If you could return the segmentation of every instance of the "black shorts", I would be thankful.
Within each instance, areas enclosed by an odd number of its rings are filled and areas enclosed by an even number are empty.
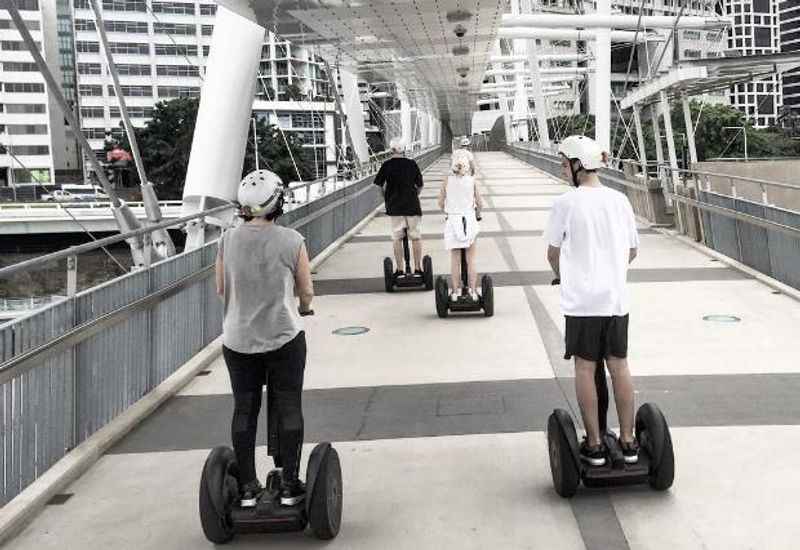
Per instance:
[[[570,359],[574,356],[590,361],[596,361],[611,356],[619,358],[627,358],[629,314],[624,316],[594,317],[580,317],[566,316],[565,342],[566,348],[564,359]]]

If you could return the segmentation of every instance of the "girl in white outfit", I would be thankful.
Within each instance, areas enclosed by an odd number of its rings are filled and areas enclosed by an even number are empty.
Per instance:
[[[446,213],[444,233],[445,248],[451,251],[452,292],[451,299],[456,299],[461,293],[461,249],[466,249],[468,270],[469,293],[473,300],[479,299],[476,291],[477,275],[475,268],[475,243],[479,230],[477,213],[482,206],[482,200],[472,173],[472,165],[469,153],[463,149],[454,151],[451,166],[452,173],[443,181],[438,200],[439,207]]]

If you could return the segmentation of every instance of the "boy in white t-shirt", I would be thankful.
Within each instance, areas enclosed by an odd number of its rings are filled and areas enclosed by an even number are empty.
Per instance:
[[[635,463],[638,459],[638,445],[633,435],[634,413],[633,387],[627,360],[628,318],[629,308],[626,283],[628,265],[636,256],[639,243],[634,214],[626,196],[601,184],[596,171],[606,163],[606,154],[593,139],[583,136],[569,136],[559,146],[563,174],[577,188],[557,198],[553,205],[546,236],[549,245],[547,257],[561,285],[561,309],[566,318],[565,342],[567,359],[574,357],[576,393],[587,434],[580,448],[581,459],[593,466],[605,465],[606,455],[599,431],[598,398],[595,377],[598,362],[604,360],[611,374],[615,399],[620,425],[620,443],[626,463]]]

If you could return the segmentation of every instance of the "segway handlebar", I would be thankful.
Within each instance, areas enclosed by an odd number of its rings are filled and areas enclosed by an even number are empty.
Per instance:
[[[305,311],[298,309],[300,316],[314,316],[315,314],[314,310],[312,309]]]
[[[554,278],[551,282],[551,285],[560,285],[560,278],[556,277],[558,278]]]

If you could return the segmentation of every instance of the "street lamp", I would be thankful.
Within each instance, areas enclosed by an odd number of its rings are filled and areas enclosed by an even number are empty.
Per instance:
[[[741,126],[725,126],[721,128],[724,130],[738,130],[743,132],[744,138],[744,158],[747,163],[748,159],[748,149],[747,140],[746,125]]]

